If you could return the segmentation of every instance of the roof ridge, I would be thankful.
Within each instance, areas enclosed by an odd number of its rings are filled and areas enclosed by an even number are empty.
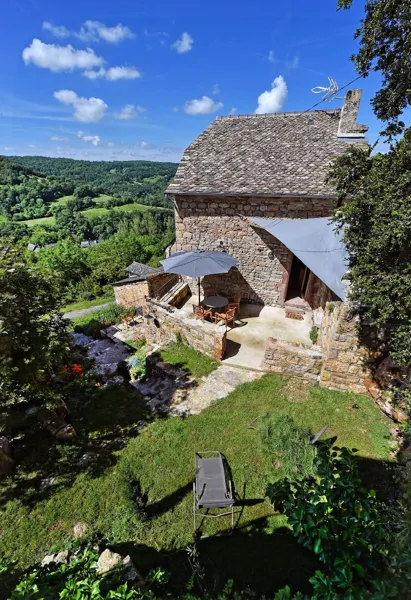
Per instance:
[[[325,109],[314,111],[309,112],[305,111],[288,111],[273,113],[254,114],[254,113],[249,114],[233,115],[224,115],[215,117],[215,121],[220,120],[237,120],[250,118],[269,117],[274,117],[292,115],[300,115],[307,114],[308,116],[312,115],[316,113],[324,113],[331,114],[336,113],[341,111],[341,108],[334,109]]]

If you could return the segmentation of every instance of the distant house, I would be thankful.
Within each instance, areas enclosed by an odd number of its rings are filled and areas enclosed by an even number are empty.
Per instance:
[[[81,246],[82,248],[86,248],[97,245],[97,240],[84,240],[82,241],[81,242]]]
[[[120,306],[127,308],[136,308],[145,304],[145,299],[149,294],[149,285],[148,281],[151,276],[161,274],[163,271],[162,267],[158,268],[153,268],[141,263],[133,262],[126,269],[129,275],[127,278],[117,281],[113,285],[116,303]]]
[[[369,128],[356,122],[362,90],[352,90],[347,93],[343,108],[302,112],[218,117],[185,151],[175,176],[165,192],[174,202],[176,226],[176,250],[207,249],[225,251],[238,259],[238,266],[225,275],[204,277],[203,288],[217,289],[230,297],[237,294],[246,302],[276,306],[302,303],[313,308],[322,305],[334,295],[342,294],[341,285],[332,281],[333,264],[320,268],[331,259],[330,247],[322,246],[317,234],[319,218],[330,217],[335,204],[335,190],[327,178],[331,162],[344,153],[348,145],[366,146],[365,132]],[[304,258],[309,249],[310,233],[318,252],[318,259],[308,265]],[[278,232],[284,229],[285,219],[292,236],[273,235],[273,222],[279,225]],[[302,248],[297,227],[304,220],[305,242]],[[291,236],[294,240],[293,245],[287,241]]]

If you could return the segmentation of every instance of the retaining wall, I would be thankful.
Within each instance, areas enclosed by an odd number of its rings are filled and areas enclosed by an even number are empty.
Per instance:
[[[176,336],[181,336],[183,342],[194,349],[219,360],[223,358],[226,346],[226,334],[225,327],[220,326],[204,321],[199,320],[184,311],[169,307],[158,302],[148,299],[147,302],[147,312],[149,317],[146,321],[146,329],[145,333],[147,340],[156,345],[163,345],[176,340]]]

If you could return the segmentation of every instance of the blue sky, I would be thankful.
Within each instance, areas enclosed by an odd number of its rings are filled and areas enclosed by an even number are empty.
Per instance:
[[[362,16],[364,2],[357,0],[350,11],[335,12],[336,0],[294,0],[290,2],[267,1],[211,0],[206,4],[183,0],[158,0],[154,2],[130,0],[3,0],[0,29],[0,154],[62,156],[95,160],[179,160],[184,149],[217,115],[306,110],[321,98],[310,91],[313,86],[326,86],[330,75],[342,86],[357,75],[349,57],[357,48],[353,34]],[[364,89],[359,121],[368,125],[370,142],[376,141],[380,127],[371,110],[370,99],[378,88],[379,76],[374,74],[354,85]],[[335,100],[322,107],[341,106],[342,100]]]

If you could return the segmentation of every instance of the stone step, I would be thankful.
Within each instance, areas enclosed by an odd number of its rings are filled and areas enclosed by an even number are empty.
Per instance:
[[[160,301],[163,302],[167,303],[183,288],[186,284],[186,282],[179,282],[169,290],[165,295],[161,297]]]

